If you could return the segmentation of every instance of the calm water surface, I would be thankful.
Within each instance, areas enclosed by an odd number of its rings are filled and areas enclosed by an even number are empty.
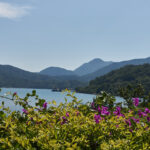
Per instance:
[[[69,102],[70,100],[71,102],[71,98],[67,97],[65,93],[59,92],[53,92],[52,90],[48,89],[36,89],[37,95],[39,95],[39,98],[45,99],[48,102],[54,100],[59,104],[61,102],[65,102],[65,98],[67,98]],[[24,98],[27,92],[28,93],[32,93],[32,90],[35,90],[33,89],[14,88],[2,88],[2,91],[0,95],[7,95],[5,94],[9,92],[13,93],[18,92],[16,93],[20,96],[18,97]],[[77,100],[82,100],[83,103],[90,102],[92,102],[93,98],[97,97],[96,96],[91,94],[87,94],[77,93],[74,95],[79,99]],[[13,112],[15,110],[19,110],[23,109],[19,106],[17,106],[12,102],[14,101],[3,99],[1,97],[0,101],[0,105],[3,100],[5,102],[5,106],[10,108]],[[30,104],[34,106],[35,102],[35,99],[31,98],[30,99]],[[122,100],[121,98],[117,97],[116,96],[117,102],[121,102]]]
[[[67,98],[69,102],[70,100],[71,102],[71,98],[66,96],[66,93],[58,92],[53,92],[52,90],[48,89],[35,89],[36,90],[37,95],[39,95],[39,98],[45,99],[48,102],[54,100],[59,104],[61,102],[65,102],[65,98]],[[16,88],[2,88],[2,91],[0,95],[4,96],[5,95],[9,92],[14,93],[16,92],[19,96],[19,97],[24,98],[27,93],[32,93],[32,92],[34,89],[30,89]],[[90,102],[92,101],[95,96],[96,95],[88,94],[76,93],[75,96],[79,99],[77,100],[82,100],[83,103]],[[15,110],[19,110],[23,109],[19,106],[16,106],[13,102],[13,101],[0,98],[0,104],[3,100],[5,102],[5,106],[10,107],[10,108],[12,111]],[[34,98],[30,98],[30,104],[34,106],[35,102],[35,99]]]

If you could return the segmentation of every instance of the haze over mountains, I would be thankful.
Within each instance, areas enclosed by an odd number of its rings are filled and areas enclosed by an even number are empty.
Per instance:
[[[16,67],[15,67],[8,65],[0,65],[0,87],[7,87],[24,88],[46,88],[44,89],[58,88],[62,89],[67,88],[74,88],[78,86],[83,86],[84,84],[83,82],[72,80],[64,80],[61,78],[59,79],[55,77],[45,76],[47,75],[42,75],[38,73],[34,73],[26,71],[23,70]]]
[[[74,72],[63,68],[57,67],[50,67],[45,69],[41,71],[40,70],[40,74],[52,76],[67,76],[76,75]]]
[[[82,65],[73,71],[71,71],[56,67],[51,67],[41,71],[40,73],[43,74],[51,76],[62,76],[62,75],[67,78],[68,75],[73,77],[72,78],[72,79],[81,80],[79,81],[89,82],[91,80],[95,79],[97,77],[102,76],[114,70],[118,69],[127,65],[138,65],[147,63],[150,64],[150,57],[146,58],[138,59],[134,59],[126,61],[116,62],[108,61],[104,61],[100,59],[96,58],[89,62]]]
[[[109,65],[98,70],[93,73],[83,76],[82,77],[82,81],[89,81],[95,79],[97,77],[103,76],[104,75],[114,70],[118,69],[127,65],[136,65],[147,64],[145,63],[150,64],[150,57],[146,58],[140,59],[134,59],[126,61],[116,62],[113,63]]]
[[[40,74],[42,74],[52,76],[69,76],[74,75],[74,76],[78,75],[76,76],[81,76],[89,74],[94,72],[113,63],[114,62],[109,61],[111,62],[104,61],[98,58],[94,59],[93,60],[88,62],[89,63],[84,63],[84,64],[80,66],[76,69],[73,71],[58,67],[49,67],[41,71],[40,70]]]
[[[23,70],[9,65],[0,65],[0,87],[20,87],[25,88],[23,87],[30,88],[74,88],[87,85],[90,81],[96,78],[104,75],[114,70],[118,69],[127,65],[133,65],[150,64],[150,57],[146,58],[140,59],[135,59],[126,61],[118,62],[104,61],[100,59],[95,59],[89,62],[82,65],[73,71],[64,69],[65,68],[54,67],[50,67],[45,69],[38,73],[34,73],[26,71]]]
[[[108,61],[104,61],[101,59],[97,58],[95,59],[94,59],[91,61],[82,65],[76,69],[75,68],[74,73],[80,76],[86,75],[94,72],[100,69],[109,65],[113,63],[114,62]]]

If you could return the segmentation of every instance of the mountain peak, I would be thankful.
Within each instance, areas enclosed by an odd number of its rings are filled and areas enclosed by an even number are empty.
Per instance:
[[[133,59],[125,61],[123,61],[112,63],[109,65],[97,70],[97,71],[94,72],[90,74],[86,75],[82,77],[82,80],[89,81],[95,79],[97,77],[103,76],[104,75],[114,70],[116,70],[127,65],[139,65],[146,64],[150,64],[150,57],[146,57],[148,58]]]
[[[91,63],[100,63],[105,62],[103,60],[99,58],[96,58],[88,62]]]
[[[63,68],[57,67],[49,67],[45,69],[41,71],[40,70],[40,74],[52,76],[65,76],[68,75],[66,76],[75,75],[75,74],[73,71],[67,70]]]
[[[96,58],[92,60],[86,63],[85,63],[73,71],[78,75],[81,76],[91,73],[95,72],[95,71],[104,67],[112,63],[113,62],[109,62],[103,61],[103,60],[99,58]]]
[[[103,61],[104,62],[101,58],[94,58],[93,61]]]

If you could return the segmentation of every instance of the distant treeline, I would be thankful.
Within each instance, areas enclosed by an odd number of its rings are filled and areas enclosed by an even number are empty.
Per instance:
[[[113,94],[118,95],[118,92],[117,94],[119,88],[127,86],[129,84],[134,85],[141,84],[143,85],[146,92],[150,92],[150,64],[146,64],[142,65],[129,65],[124,67],[117,70],[115,70],[103,76],[97,78],[89,82],[89,86],[87,82],[82,82],[85,80],[81,80],[82,78],[80,77],[80,81],[77,76],[66,76],[54,77],[46,75],[41,75],[43,74],[29,72],[12,66],[6,65],[0,65],[0,88],[2,87],[6,87],[27,88],[45,88],[49,89],[54,88],[64,89],[67,88],[71,89],[75,89],[79,92],[88,93],[98,93],[103,90]]]
[[[86,84],[80,81],[74,80],[63,80],[55,77],[45,76],[47,75],[42,75],[38,73],[34,73],[26,71],[23,70],[12,66],[6,65],[0,65],[0,87],[8,87],[25,88],[48,88],[46,89],[53,88],[58,88],[62,89],[69,88],[74,88],[78,86],[81,86],[86,85]]]
[[[89,85],[83,88],[84,87],[80,87],[76,89],[78,92],[89,93],[96,93],[96,94],[100,92],[101,91],[106,91],[115,95],[118,95],[118,92],[120,88],[128,86],[129,84],[135,86],[133,85],[142,84],[144,88],[146,93],[148,93],[150,90],[150,64],[145,64],[143,65],[136,65],[138,66],[130,65],[126,66],[117,70],[111,72],[103,76],[99,77],[94,80],[90,81]]]

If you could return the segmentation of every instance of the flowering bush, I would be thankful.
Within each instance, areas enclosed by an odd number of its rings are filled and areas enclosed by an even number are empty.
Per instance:
[[[139,107],[139,98],[133,98],[133,109],[123,108],[119,106],[111,107],[111,109],[107,106],[99,105],[92,103],[88,105],[81,104],[74,95],[75,94],[68,91],[67,97],[68,96],[72,97],[72,102],[67,102],[67,100],[63,103],[56,105],[56,101],[47,102],[43,99],[41,99],[36,95],[36,91],[33,91],[32,94],[27,94],[25,98],[18,97],[17,93],[12,94],[12,99],[16,105],[22,105],[22,112],[16,111],[11,112],[8,107],[6,109],[3,102],[0,108],[0,149],[25,150],[23,149],[32,150],[39,150],[63,149],[74,150],[87,149],[92,150],[96,149],[105,150],[123,149],[127,150],[132,149],[138,150],[139,149],[150,149],[150,112],[149,108],[143,108]],[[36,106],[32,107],[28,102],[29,97],[35,97],[35,102]]]

